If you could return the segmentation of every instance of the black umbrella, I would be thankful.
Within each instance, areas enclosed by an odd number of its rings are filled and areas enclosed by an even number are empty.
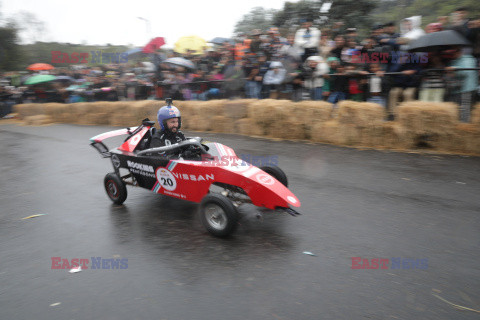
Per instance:
[[[444,30],[446,31],[435,32],[424,35],[413,41],[409,43],[408,51],[424,52],[436,50],[438,47],[451,46],[470,46],[471,44],[468,40],[464,38],[461,34],[455,31],[451,30]]]

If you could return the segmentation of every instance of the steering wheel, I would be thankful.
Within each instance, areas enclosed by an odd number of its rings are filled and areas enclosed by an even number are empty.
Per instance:
[[[201,148],[197,146],[193,145],[189,145],[191,146],[187,146],[181,151],[180,156],[186,160],[198,160],[200,157],[201,159],[202,152]]]

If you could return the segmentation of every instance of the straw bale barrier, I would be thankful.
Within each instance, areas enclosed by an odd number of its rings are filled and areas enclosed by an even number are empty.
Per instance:
[[[385,115],[385,111],[383,107],[379,105],[374,103],[358,102],[347,100],[343,100],[338,105],[338,113],[337,117],[340,124],[353,125],[359,128],[362,127],[362,128],[379,125],[384,121]]]
[[[240,99],[238,100],[227,100],[225,104],[224,105],[224,115],[229,118],[233,120],[237,120],[245,118],[249,117],[248,116],[248,107],[249,105],[258,100],[252,99]]]
[[[480,103],[477,103],[474,107],[471,116],[471,120],[472,124],[479,126],[480,126]]]
[[[182,128],[186,130],[228,133],[294,140],[304,140],[350,146],[369,147],[406,150],[421,147],[444,152],[475,154],[480,155],[480,104],[477,104],[472,112],[471,123],[459,123],[458,118],[458,106],[452,103],[433,103],[416,101],[404,102],[399,106],[396,121],[385,122],[385,109],[378,104],[349,101],[341,101],[335,110],[331,104],[321,101],[309,101],[295,102],[288,100],[266,99],[262,100],[248,99],[232,100],[192,101],[174,101],[174,105],[178,107],[182,114]],[[53,103],[15,105],[14,111],[19,119],[28,125],[43,125],[51,123],[69,123],[87,125],[131,126],[138,125],[142,119],[148,118],[156,121],[157,110],[166,103],[162,101],[147,100],[143,101],[98,102],[66,104]]]
[[[23,120],[24,120],[24,124],[27,125],[34,126],[47,125],[52,123],[52,121],[50,117],[46,115],[39,114],[37,115],[33,115],[25,116]]]

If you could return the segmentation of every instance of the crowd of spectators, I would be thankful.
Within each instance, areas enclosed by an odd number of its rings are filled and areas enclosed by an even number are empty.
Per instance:
[[[297,31],[282,36],[276,26],[265,30],[253,30],[248,34],[240,33],[234,39],[205,49],[203,54],[195,55],[190,52],[180,55],[173,52],[153,57],[154,68],[146,68],[140,63],[134,67],[120,64],[84,69],[60,68],[49,72],[61,76],[65,80],[28,87],[2,87],[0,93],[2,99],[17,102],[77,102],[81,101],[159,99],[171,97],[175,100],[206,100],[222,98],[251,98],[255,99],[276,98],[299,100],[324,100],[335,104],[344,99],[375,102],[385,107],[388,118],[393,120],[398,102],[416,99],[424,101],[455,101],[460,107],[461,121],[469,121],[471,107],[478,96],[478,72],[480,53],[480,19],[468,20],[468,11],[464,8],[458,8],[448,17],[439,17],[438,22],[429,24],[422,30],[420,15],[404,19],[398,23],[392,22],[374,25],[366,37],[360,38],[356,28],[337,22],[329,28],[319,29],[305,19]],[[401,52],[407,52],[409,43],[425,34],[449,29],[454,30],[467,39],[473,46],[463,47],[443,47],[433,52],[426,53],[428,59],[411,59],[411,55],[402,56]],[[171,56],[180,56],[193,62],[197,68],[167,64],[161,61]],[[477,70],[455,70],[458,68],[468,68]]]

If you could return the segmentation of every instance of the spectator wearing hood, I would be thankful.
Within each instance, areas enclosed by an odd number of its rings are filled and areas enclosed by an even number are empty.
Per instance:
[[[309,91],[311,100],[322,100],[322,90],[325,82],[324,77],[325,74],[328,74],[329,70],[328,64],[324,60],[321,56],[311,56],[307,58],[305,63],[303,75],[304,81],[304,87]]]
[[[285,79],[286,74],[286,70],[281,62],[277,61],[270,62],[269,70],[265,74],[263,81],[263,85],[265,88],[265,97],[276,98],[278,97],[278,93],[281,89],[281,85],[282,85]]]
[[[321,33],[318,29],[312,26],[313,22],[309,19],[302,19],[301,22],[301,28],[296,32],[294,41],[295,45],[303,50],[302,59],[302,63],[310,56],[317,55],[318,51],[319,41],[320,41]]]
[[[404,51],[408,51],[408,43],[412,41],[417,39],[422,36],[425,35],[425,31],[421,27],[421,16],[413,16],[402,20],[401,25],[401,37],[396,41],[400,46],[400,50]]]
[[[409,41],[417,39],[425,34],[424,30],[421,27],[421,16],[413,16],[402,20],[401,29],[401,37],[404,38],[408,39]]]

